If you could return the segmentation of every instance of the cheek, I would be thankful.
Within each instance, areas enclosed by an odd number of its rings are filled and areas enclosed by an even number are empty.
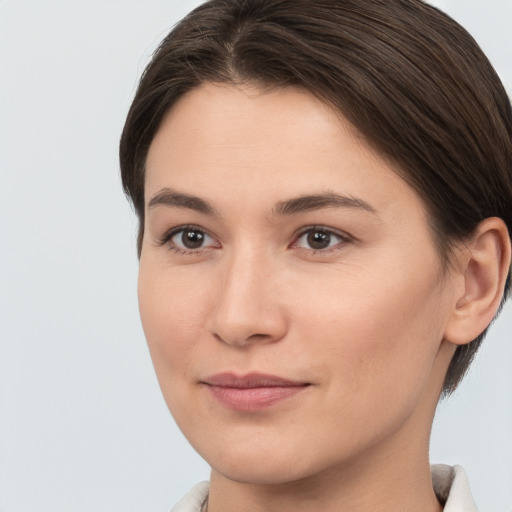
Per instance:
[[[383,263],[386,273],[381,273],[379,267],[370,273],[359,267],[343,268],[339,277],[319,282],[316,288],[304,286],[302,305],[302,313],[295,316],[299,323],[297,329],[311,353],[311,360],[323,366],[319,371],[326,375],[330,375],[338,392],[341,385],[348,396],[368,396],[371,401],[378,402],[383,396],[392,394],[396,396],[407,392],[420,393],[422,387],[427,385],[431,369],[442,335],[441,297],[439,279],[434,272],[426,274],[411,266],[403,265],[393,274],[393,265]]]
[[[206,291],[198,292],[198,283],[185,279],[180,279],[179,274],[162,271],[160,266],[141,260],[138,283],[138,292],[140,315],[145,335],[158,379],[165,394],[179,385],[179,378],[193,371],[193,356],[201,339],[201,329],[204,324],[204,309]]]

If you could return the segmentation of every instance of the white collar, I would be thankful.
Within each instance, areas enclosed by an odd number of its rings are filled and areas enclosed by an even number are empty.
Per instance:
[[[443,512],[477,512],[469,487],[469,484],[465,472],[461,466],[451,466],[438,464],[431,467],[434,490],[440,501],[445,503]],[[190,490],[176,505],[170,512],[202,512],[207,500],[209,488],[209,483],[206,481],[199,483]]]
[[[445,503],[443,512],[478,512],[471,494],[467,477],[462,467],[457,465],[452,467],[447,465],[438,464],[431,466],[433,484],[435,492],[439,500]]]
[[[197,484],[172,508],[171,512],[201,512],[205,505],[206,504],[209,490],[209,481],[204,481]]]

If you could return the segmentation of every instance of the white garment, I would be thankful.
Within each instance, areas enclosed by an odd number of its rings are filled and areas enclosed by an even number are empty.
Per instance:
[[[431,467],[434,490],[440,501],[445,503],[443,512],[477,512],[469,487],[469,484],[465,472],[461,466],[434,465]],[[206,507],[209,488],[209,483],[205,481],[194,486],[170,512],[203,512]]]
[[[445,502],[443,512],[478,512],[472,497],[467,477],[462,467],[457,465],[455,466],[442,465],[441,464],[431,466],[433,485],[436,495],[441,502]]]

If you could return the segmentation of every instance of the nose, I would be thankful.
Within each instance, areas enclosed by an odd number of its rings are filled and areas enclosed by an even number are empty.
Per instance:
[[[270,343],[278,341],[285,336],[287,329],[287,320],[281,300],[279,272],[271,258],[266,259],[257,255],[254,251],[246,251],[245,254],[239,254],[223,261],[223,268],[221,272],[221,281],[215,298],[215,302],[208,323],[208,328],[215,338],[229,345],[242,347],[259,343]]]

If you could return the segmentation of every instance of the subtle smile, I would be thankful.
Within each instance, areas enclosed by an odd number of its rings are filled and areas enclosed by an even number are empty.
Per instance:
[[[243,376],[238,376],[232,373],[220,373],[207,378],[202,382],[217,401],[229,408],[241,411],[255,411],[267,408],[281,401],[291,397],[306,389],[311,384],[293,381],[275,376],[257,373],[253,373]]]

